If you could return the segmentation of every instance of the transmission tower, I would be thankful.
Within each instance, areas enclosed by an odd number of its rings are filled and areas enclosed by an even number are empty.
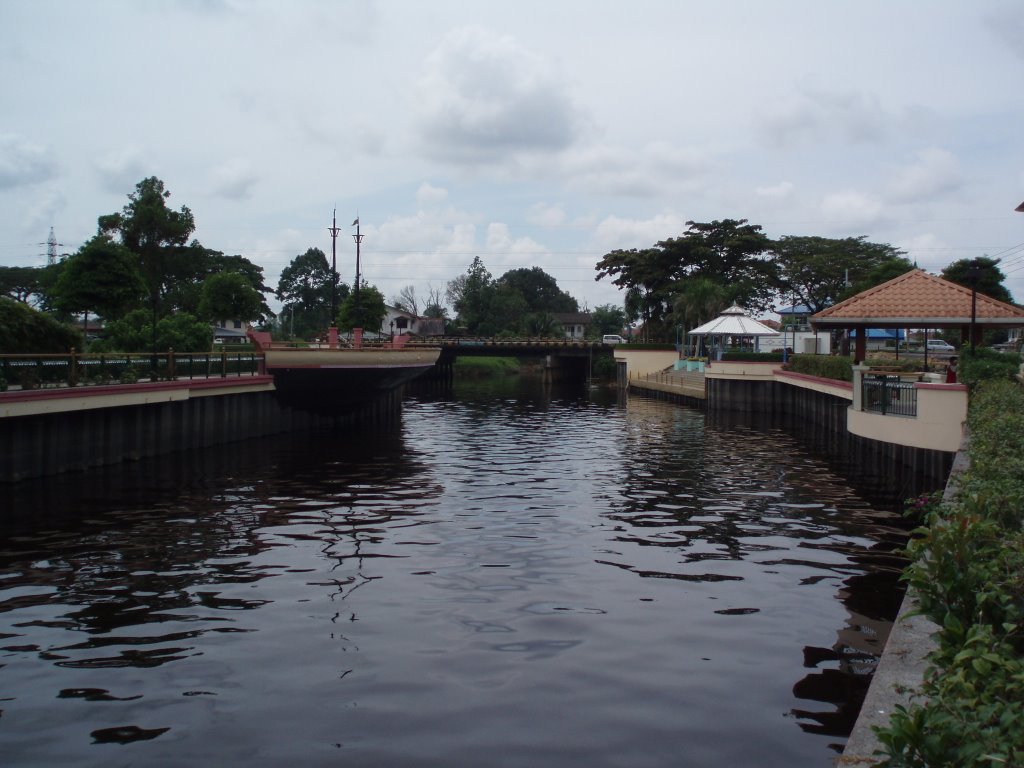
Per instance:
[[[39,243],[39,245],[47,245],[47,261],[48,265],[54,265],[57,260],[57,246],[64,247],[64,243],[58,243],[55,235],[54,228],[51,226],[48,239],[45,243]]]

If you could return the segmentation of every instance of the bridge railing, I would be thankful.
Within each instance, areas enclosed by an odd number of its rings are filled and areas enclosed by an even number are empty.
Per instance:
[[[263,356],[250,352],[230,352],[226,350],[206,353],[186,353],[169,350],[159,353],[109,353],[99,354],[79,353],[73,350],[68,354],[38,355],[0,355],[0,391],[11,389],[31,390],[35,389],[136,383],[140,381],[161,381],[219,378],[256,375],[262,370]]]
[[[584,348],[599,348],[603,346],[600,341],[566,339],[562,337],[475,337],[453,336],[437,336],[412,339],[408,342],[408,346],[457,347],[473,348],[482,347],[537,347],[541,348],[561,347]]]

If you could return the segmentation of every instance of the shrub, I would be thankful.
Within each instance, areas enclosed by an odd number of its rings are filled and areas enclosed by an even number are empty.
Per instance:
[[[752,352],[735,350],[728,350],[723,353],[722,358],[723,361],[744,361],[767,362],[781,362],[783,358],[782,352]]]
[[[852,358],[847,356],[794,354],[790,356],[785,369],[798,373],[842,381],[852,381],[853,377],[852,366]]]
[[[74,329],[62,324],[52,317],[5,297],[0,297],[0,328],[4,329],[0,337],[0,354],[65,353],[71,348],[82,349],[82,335]]]
[[[956,496],[935,506],[928,503],[925,523],[907,549],[913,560],[904,576],[918,597],[920,612],[939,625],[937,650],[931,655],[921,692],[923,699],[896,710],[888,726],[877,732],[889,756],[884,766],[956,766],[973,767],[1024,764],[1024,487],[1024,390],[1010,380],[980,382],[972,397],[968,421],[971,432],[968,469],[961,476]]]
[[[990,349],[977,347],[972,353],[968,347],[964,349],[961,355],[958,368],[958,381],[972,387],[985,380],[1000,379],[1011,379],[1017,374],[1020,364],[1020,355],[1016,353],[1001,353]]]

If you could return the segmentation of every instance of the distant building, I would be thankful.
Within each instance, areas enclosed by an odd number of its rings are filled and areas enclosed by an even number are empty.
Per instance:
[[[379,331],[383,334],[413,334],[421,336],[444,336],[444,318],[433,318],[420,316],[389,305],[385,305],[386,313]]]
[[[215,343],[248,343],[247,332],[251,326],[247,321],[237,320],[219,320],[214,323],[213,332]]]
[[[591,314],[583,312],[577,312],[573,313],[551,313],[552,318],[562,326],[566,338],[572,340],[582,340],[586,337],[586,333],[591,323]]]

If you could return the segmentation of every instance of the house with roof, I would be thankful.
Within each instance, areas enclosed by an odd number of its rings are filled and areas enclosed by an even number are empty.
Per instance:
[[[385,304],[386,313],[381,323],[380,332],[384,334],[398,335],[405,334],[413,334],[421,336],[444,336],[444,318],[432,318],[420,316],[400,308]]]
[[[564,332],[565,338],[571,340],[582,340],[586,337],[586,333],[591,323],[591,317],[590,313],[584,312],[573,312],[569,313],[551,313],[551,317],[563,328]]]

